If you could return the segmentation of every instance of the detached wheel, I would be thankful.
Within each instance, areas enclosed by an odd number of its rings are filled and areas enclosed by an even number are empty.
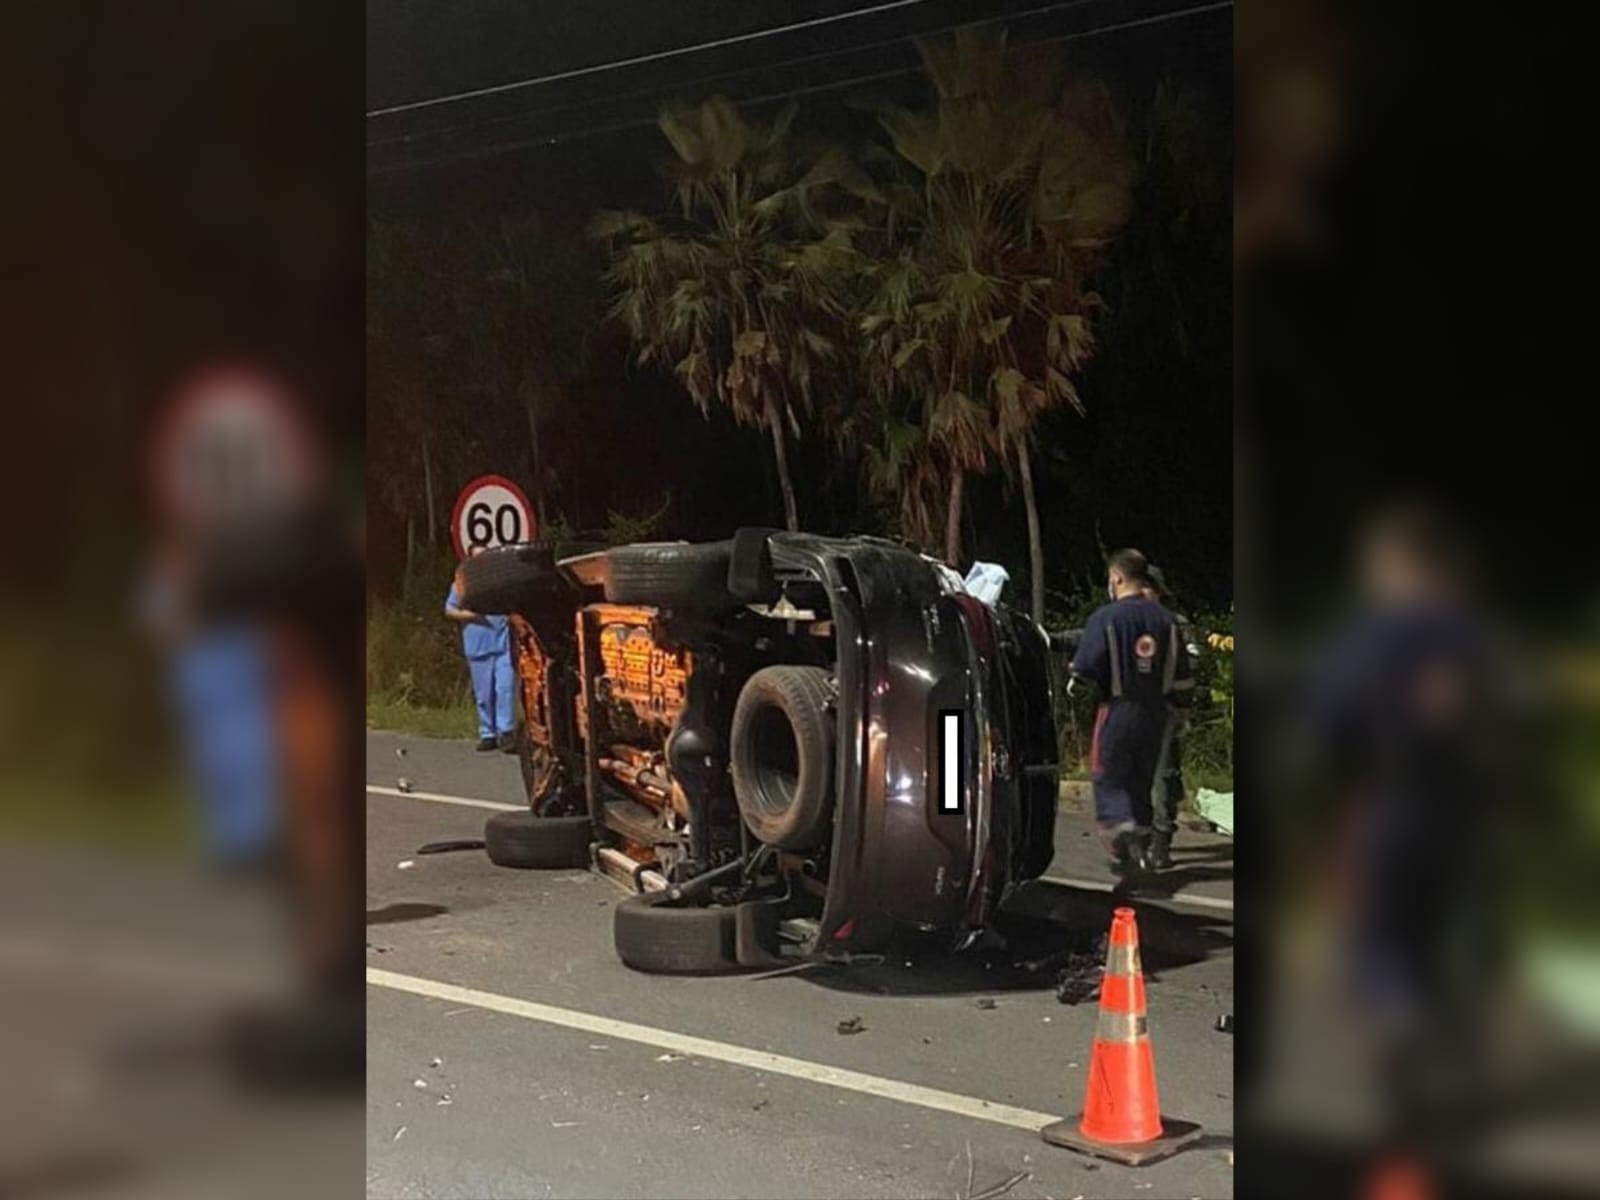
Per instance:
[[[753,674],[740,692],[732,722],[731,771],[736,800],[747,828],[762,842],[790,852],[811,849],[822,839],[832,812],[835,765],[830,673],[823,668],[773,665]]]
[[[644,605],[694,611],[724,611],[738,608],[742,602],[728,590],[728,574],[732,551],[731,540],[712,543],[644,543],[617,547],[604,554],[603,587],[606,600],[613,603]]]
[[[555,592],[565,584],[555,568],[552,547],[542,543],[527,543],[491,549],[468,558],[459,569],[461,604],[474,611],[495,615],[518,612]]]
[[[665,974],[712,974],[769,968],[785,961],[780,955],[779,922],[787,897],[747,900],[737,904],[705,906],[672,902],[664,891],[633,896],[619,904],[614,913],[614,942],[618,955],[627,966],[643,972]]]
[[[674,905],[664,891],[630,896],[614,909],[614,942],[617,954],[628,967],[644,972],[674,974],[710,974],[739,970],[737,951],[737,916],[735,906]]]
[[[539,817],[530,812],[514,811],[493,814],[486,822],[484,838],[486,853],[492,862],[500,866],[523,869],[560,869],[584,867],[589,863],[588,847],[593,838],[589,817]]]

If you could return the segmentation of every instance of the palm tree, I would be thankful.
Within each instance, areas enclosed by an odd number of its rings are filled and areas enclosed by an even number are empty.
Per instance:
[[[920,396],[928,452],[947,474],[945,558],[958,566],[964,479],[997,457],[1019,477],[1027,514],[1035,621],[1043,618],[1043,556],[1032,462],[1033,441],[1041,413],[1064,404],[1083,411],[1075,380],[1095,347],[1089,320],[1100,299],[1085,282],[1128,213],[1133,171],[1114,108],[1103,89],[1083,84],[1062,88],[1057,52],[1041,47],[1008,48],[1003,37],[965,30],[948,41],[920,46],[936,98],[930,111],[883,108],[879,118],[894,151],[873,209],[880,235],[895,250],[868,267],[872,297],[859,324],[873,386]]]
[[[771,437],[789,530],[800,527],[785,438],[801,434],[800,416],[810,410],[817,376],[836,357],[842,315],[833,284],[853,253],[849,223],[826,215],[821,193],[849,169],[839,155],[825,152],[806,165],[790,148],[788,133],[795,109],[787,106],[769,125],[746,121],[728,100],[718,97],[686,110],[663,110],[658,123],[676,155],[665,170],[675,189],[678,211],[657,220],[637,213],[598,213],[590,231],[606,243],[611,259],[606,277],[616,291],[612,314],[623,322],[638,349],[637,362],[669,365],[704,415],[715,398],[742,424],[766,430]]]

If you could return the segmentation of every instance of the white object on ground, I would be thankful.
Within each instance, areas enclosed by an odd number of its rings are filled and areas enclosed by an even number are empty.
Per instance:
[[[1221,832],[1231,837],[1234,831],[1233,792],[1219,793],[1206,788],[1198,788],[1196,795],[1196,807],[1202,817],[1211,823]]]

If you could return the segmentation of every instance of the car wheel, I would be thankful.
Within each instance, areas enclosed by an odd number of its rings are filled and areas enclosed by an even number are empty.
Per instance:
[[[731,906],[702,906],[674,904],[665,891],[629,896],[614,911],[614,942],[617,954],[627,966],[645,973],[704,974],[738,970],[736,910]]]
[[[606,552],[603,562],[603,587],[606,600],[613,603],[645,605],[691,611],[726,611],[740,607],[741,601],[728,590],[728,575],[731,558],[731,541],[702,544],[678,543],[650,543],[622,546]]]
[[[527,543],[496,548],[470,557],[462,563],[459,573],[459,592],[462,605],[473,611],[490,614],[518,612],[565,584],[555,568],[552,547],[542,543]]]
[[[754,673],[742,688],[734,712],[731,740],[731,770],[737,804],[748,829],[762,842],[784,850],[801,851],[813,848],[821,838],[832,812],[835,765],[831,675],[826,669],[802,666],[772,666]]]
[[[524,869],[562,869],[588,866],[589,846],[593,838],[590,820],[586,817],[539,817],[530,812],[515,811],[496,813],[486,821],[484,838],[486,854],[496,865]]]

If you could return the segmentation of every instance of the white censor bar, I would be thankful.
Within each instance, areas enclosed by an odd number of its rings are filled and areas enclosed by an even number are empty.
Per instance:
[[[960,767],[961,757],[961,722],[962,714],[958,711],[940,712],[939,740],[940,752],[940,812],[957,813],[961,812],[962,786]]]

